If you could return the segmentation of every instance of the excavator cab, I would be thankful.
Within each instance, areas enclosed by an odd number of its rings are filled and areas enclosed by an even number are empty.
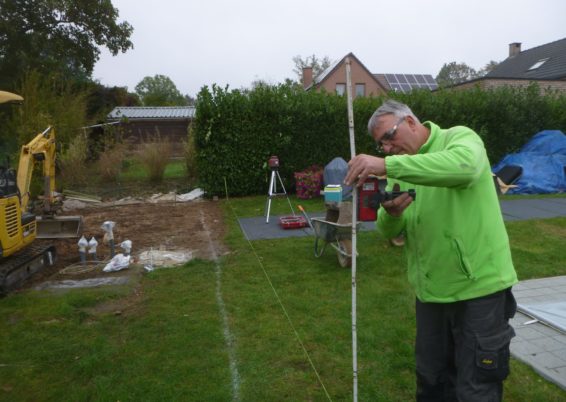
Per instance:
[[[36,238],[36,222],[35,215],[21,209],[21,201],[16,183],[16,174],[13,169],[5,167],[0,167],[0,222],[5,223],[0,230],[0,257],[6,257],[16,252],[30,244]]]

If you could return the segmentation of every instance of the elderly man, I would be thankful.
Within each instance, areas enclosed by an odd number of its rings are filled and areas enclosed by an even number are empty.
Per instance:
[[[369,121],[368,128],[377,145],[387,156],[383,158],[361,154],[351,160],[345,183],[361,185],[369,174],[387,176],[389,188],[402,189],[415,188],[417,196],[414,201],[407,193],[383,203],[378,215],[378,228],[385,237],[392,238],[402,233],[406,236],[405,248],[408,261],[408,278],[416,293],[416,351],[417,401],[438,401],[493,402],[502,400],[503,381],[509,374],[509,345],[514,332],[508,321],[515,313],[516,305],[510,287],[517,282],[508,240],[486,152],[481,138],[471,129],[461,126],[444,129],[431,122],[421,123],[408,106],[389,99],[378,108]]]

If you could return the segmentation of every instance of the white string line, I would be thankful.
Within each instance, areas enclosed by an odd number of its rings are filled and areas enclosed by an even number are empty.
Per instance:
[[[228,351],[229,364],[232,381],[232,400],[235,402],[240,402],[240,396],[239,392],[240,386],[240,378],[238,370],[235,350],[234,339],[229,327],[225,304],[223,300],[221,287],[222,283],[221,280],[222,272],[217,253],[210,236],[210,232],[204,218],[203,210],[200,210],[200,222],[204,229],[206,234],[211,255],[215,264],[216,286],[216,300],[222,320],[223,332]]]
[[[274,294],[277,301],[282,309],[284,314],[296,337],[302,349],[306,356],[309,363],[313,370],[329,401],[333,401],[332,400],[306,348],[303,343],[299,334],[295,327],[274,286],[260,258],[252,244],[250,240],[246,238],[247,242],[255,256]],[[239,219],[228,197],[227,186],[226,188],[226,199],[231,210],[237,221]],[[226,187],[226,180],[225,185]]]

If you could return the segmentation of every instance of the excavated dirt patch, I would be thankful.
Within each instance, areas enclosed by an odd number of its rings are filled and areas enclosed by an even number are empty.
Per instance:
[[[82,215],[84,220],[83,233],[88,240],[94,235],[99,244],[97,251],[98,259],[106,259],[110,257],[110,248],[102,242],[104,233],[100,226],[106,221],[115,221],[114,234],[116,246],[116,253],[122,252],[119,246],[123,240],[132,240],[132,255],[135,259],[142,252],[148,250],[191,251],[193,258],[213,259],[210,244],[211,240],[216,255],[220,256],[228,251],[222,243],[225,231],[222,212],[218,202],[206,200],[198,200],[188,202],[164,202],[156,203],[142,202],[124,205],[116,205],[112,203],[91,205],[84,208],[66,211],[64,215]],[[47,281],[76,280],[107,276],[114,276],[139,273],[140,268],[109,273],[103,272],[99,269],[74,275],[61,274],[60,271],[80,262],[77,245],[78,239],[60,239],[58,240],[36,240],[37,242],[54,244],[57,250],[57,259],[56,264],[37,274],[25,284],[24,288],[35,287]]]

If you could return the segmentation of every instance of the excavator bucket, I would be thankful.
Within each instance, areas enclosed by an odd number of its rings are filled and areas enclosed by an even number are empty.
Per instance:
[[[67,216],[45,217],[38,216],[36,221],[37,223],[37,233],[36,238],[43,239],[53,239],[74,238],[78,238],[82,233],[82,216]]]

